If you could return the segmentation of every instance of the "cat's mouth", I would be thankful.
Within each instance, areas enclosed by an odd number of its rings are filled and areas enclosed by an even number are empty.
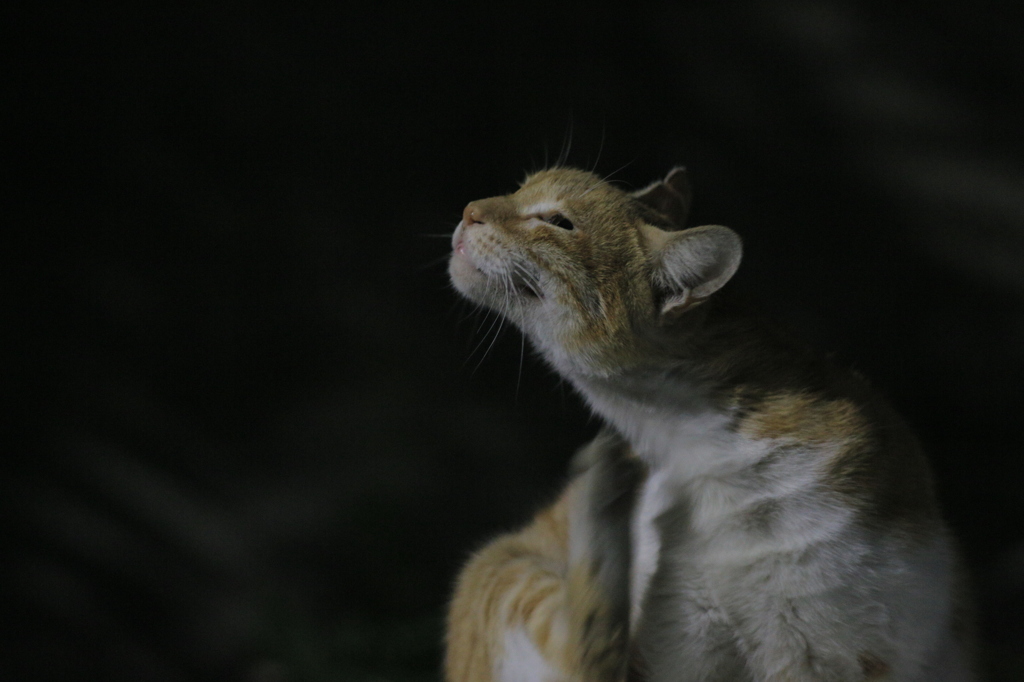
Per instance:
[[[486,277],[486,273],[480,268],[468,252],[461,229],[461,224],[459,229],[455,231],[452,242],[452,262],[459,261],[463,264],[463,270],[467,266],[480,275]]]
[[[466,245],[461,223],[453,235],[452,248],[451,270],[453,277],[457,277],[457,272],[463,272],[463,277],[469,275],[474,278],[481,278],[486,281],[505,290],[506,294],[512,294],[528,299],[542,299],[543,295],[537,275],[528,270],[524,265],[511,263],[510,271],[500,274],[491,273],[480,267],[471,254]]]
[[[464,239],[461,230],[457,230],[455,233],[452,246],[453,252],[462,256],[463,257],[468,259]]]

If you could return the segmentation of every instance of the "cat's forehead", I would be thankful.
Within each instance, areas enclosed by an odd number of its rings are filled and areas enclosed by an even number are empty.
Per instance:
[[[556,168],[538,172],[528,176],[513,196],[521,209],[532,209],[527,211],[531,213],[544,213],[568,204],[593,203],[615,201],[629,202],[629,196],[592,173],[574,169]]]

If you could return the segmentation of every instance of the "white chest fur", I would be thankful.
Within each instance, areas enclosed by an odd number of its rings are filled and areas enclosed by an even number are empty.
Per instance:
[[[643,602],[652,578],[657,568],[662,542],[655,523],[659,515],[669,507],[671,500],[666,484],[668,472],[663,470],[652,473],[645,482],[632,520],[631,531],[632,551],[630,581],[630,620],[631,628],[635,629],[642,612]]]
[[[577,385],[595,411],[609,421],[650,468],[632,518],[631,625],[653,681],[775,679],[784,670],[786,679],[862,680],[864,661],[882,661],[892,680],[970,679],[962,664],[940,675],[938,661],[949,641],[950,553],[941,528],[910,543],[899,527],[879,528],[859,523],[856,509],[829,486],[830,465],[844,445],[843,439],[807,442],[792,437],[752,438],[735,428],[732,415],[712,408],[695,390],[656,377],[615,390],[606,382],[577,381]]]

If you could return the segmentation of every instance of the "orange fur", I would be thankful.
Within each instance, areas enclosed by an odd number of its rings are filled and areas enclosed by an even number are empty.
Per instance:
[[[503,659],[506,634],[521,628],[560,680],[579,682],[617,682],[625,677],[627,637],[627,621],[613,614],[613,608],[596,577],[596,565],[587,560],[573,564],[569,551],[572,509],[584,503],[583,483],[578,476],[553,505],[541,511],[525,529],[496,538],[475,554],[460,574],[448,613],[445,679],[449,682],[491,682],[496,679],[497,666]]]
[[[523,627],[546,661],[558,670],[568,674],[575,649],[569,646],[569,621],[567,609],[568,583],[568,526],[567,509],[572,490],[567,490],[555,504],[542,512],[523,530],[497,538],[473,556],[460,575],[449,611],[445,678],[451,682],[464,681],[488,682],[494,679],[495,665],[502,655],[503,635],[512,628]]]

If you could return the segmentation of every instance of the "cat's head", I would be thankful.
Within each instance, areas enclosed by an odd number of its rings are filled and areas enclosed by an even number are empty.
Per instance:
[[[655,331],[669,327],[731,279],[741,260],[741,241],[731,229],[713,225],[683,230],[691,198],[685,171],[676,168],[665,179],[635,193],[625,192],[591,173],[558,167],[530,175],[516,193],[470,202],[453,236],[449,272],[454,285],[466,298],[490,308],[517,324],[560,371],[602,375],[643,362],[650,350],[644,343]]]

